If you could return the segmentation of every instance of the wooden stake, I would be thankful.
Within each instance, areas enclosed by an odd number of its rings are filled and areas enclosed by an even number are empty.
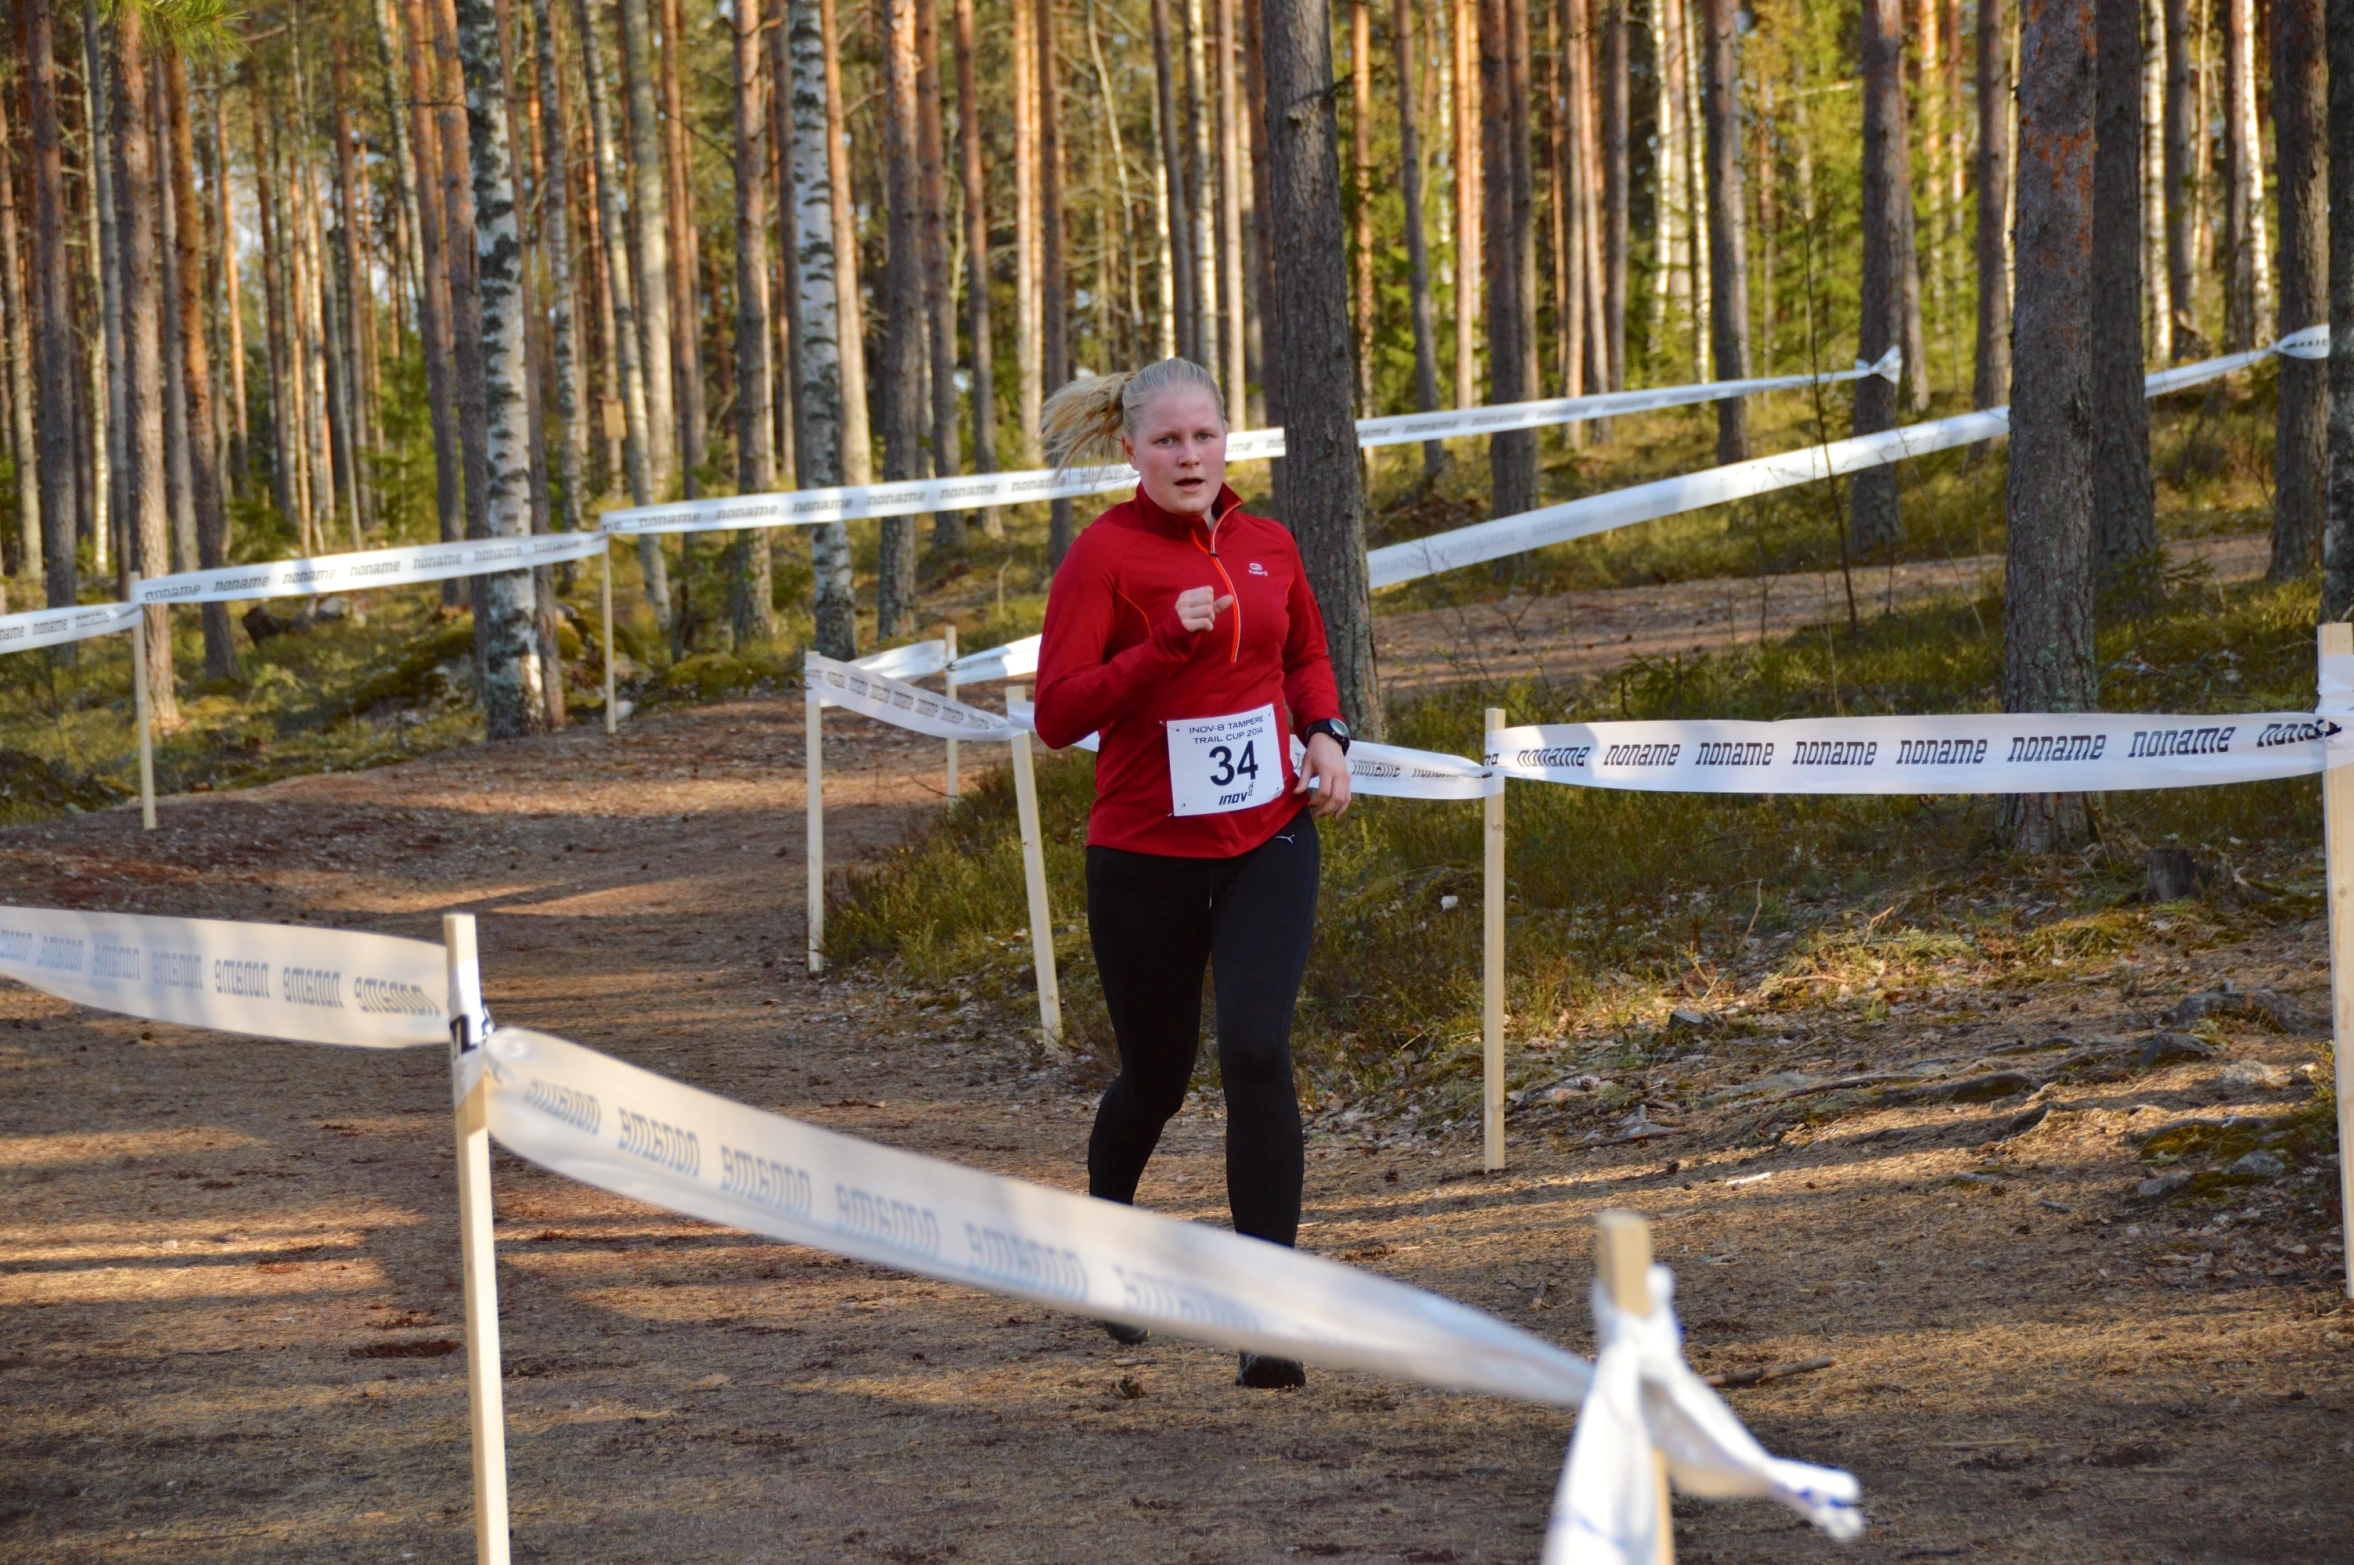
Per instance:
[[[1597,1216],[1596,1272],[1614,1307],[1623,1314],[1643,1318],[1652,1312],[1652,1301],[1648,1279],[1653,1253],[1648,1221],[1636,1213],[1608,1209]],[[1665,1456],[1654,1452],[1659,1527],[1653,1565],[1673,1565],[1674,1553],[1671,1499]]]
[[[510,1546],[491,1177],[487,1123],[488,1077],[479,1075],[456,1108],[462,1270],[478,1565],[509,1565]],[[454,1058],[481,1046],[488,1021],[482,1005],[474,916],[452,914],[443,918]]]
[[[1505,1136],[1504,989],[1505,890],[1505,798],[1500,790],[1485,798],[1483,972],[1483,1168],[1492,1173],[1506,1168]],[[1484,719],[1489,734],[1506,725],[1502,708],[1488,708]]]
[[[143,608],[132,617],[132,647],[134,700],[143,830],[153,831],[157,825],[154,779],[151,698],[148,678],[146,612]],[[133,602],[142,575],[134,570],[128,576]]]
[[[605,549],[600,557],[604,700],[604,725],[609,737],[617,732],[618,716],[616,703],[611,542],[608,534]]]
[[[1011,741],[1019,829],[1024,863],[1031,936],[1043,1039],[1048,1050],[1060,1048],[1063,1029],[1036,786],[1028,733],[1016,731]],[[1012,685],[1006,688],[1007,709],[1026,695],[1026,686]]]
[[[957,630],[952,622],[943,626],[943,637],[948,666],[945,672],[945,692],[949,699],[955,700],[958,692],[958,683],[954,666],[957,655]],[[945,789],[948,799],[953,800],[959,795],[959,743],[954,737],[945,741]]]
[[[2328,767],[2324,772],[2325,852],[2331,966],[2333,1038],[2338,1125],[2341,1232],[2350,1238],[2341,1253],[2348,1295],[2354,1298],[2354,767]],[[2354,625],[2340,622],[2319,626],[2319,653],[2322,658],[2354,656]]]
[[[806,686],[805,797],[807,896],[807,964],[811,975],[823,972],[825,856],[823,798],[822,719],[823,699],[814,679]]]

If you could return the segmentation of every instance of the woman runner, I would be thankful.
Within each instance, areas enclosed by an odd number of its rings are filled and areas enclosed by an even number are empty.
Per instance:
[[[1086,863],[1091,940],[1120,1055],[1120,1070],[1100,1104],[1088,1150],[1090,1194],[1128,1205],[1165,1124],[1181,1105],[1198,1051],[1205,966],[1215,975],[1217,1047],[1228,1112],[1227,1177],[1235,1231],[1288,1247],[1297,1239],[1304,1148],[1288,1044],[1292,1016],[1312,937],[1321,852],[1312,817],[1337,816],[1349,805],[1348,730],[1342,717],[1320,614],[1292,536],[1281,524],[1245,513],[1223,479],[1227,426],[1217,383],[1200,365],[1176,358],[1062,387],[1042,410],[1043,443],[1061,465],[1124,455],[1142,475],[1135,497],[1105,512],[1079,536],[1053,578],[1040,649],[1035,721],[1042,742],[1060,748],[1100,733]],[[1244,1352],[1237,1382],[1268,1389],[1306,1384],[1300,1362]],[[1144,1329],[1106,1322],[1116,1340],[1140,1343]],[[1294,732],[1306,741],[1296,776],[1289,755]]]

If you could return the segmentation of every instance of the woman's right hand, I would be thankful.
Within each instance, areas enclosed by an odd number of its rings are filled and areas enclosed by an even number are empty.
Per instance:
[[[1202,586],[1182,592],[1175,601],[1175,610],[1181,627],[1191,633],[1199,634],[1213,629],[1217,615],[1229,608],[1235,602],[1231,595],[1213,596],[1214,588]]]

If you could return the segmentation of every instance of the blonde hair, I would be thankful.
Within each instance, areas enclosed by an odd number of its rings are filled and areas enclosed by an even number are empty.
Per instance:
[[[1221,421],[1225,421],[1225,407],[1218,383],[1210,371],[1183,357],[1172,357],[1132,370],[1074,379],[1047,398],[1040,416],[1040,436],[1044,450],[1058,472],[1073,466],[1120,459],[1122,437],[1132,435],[1144,409],[1154,397],[1167,390],[1190,386],[1207,390],[1218,405]]]

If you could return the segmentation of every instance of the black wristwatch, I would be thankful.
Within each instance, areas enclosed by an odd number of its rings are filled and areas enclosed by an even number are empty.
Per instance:
[[[1318,720],[1307,725],[1302,731],[1303,742],[1320,734],[1331,736],[1340,746],[1345,756],[1351,746],[1351,733],[1347,724],[1338,718]]]

